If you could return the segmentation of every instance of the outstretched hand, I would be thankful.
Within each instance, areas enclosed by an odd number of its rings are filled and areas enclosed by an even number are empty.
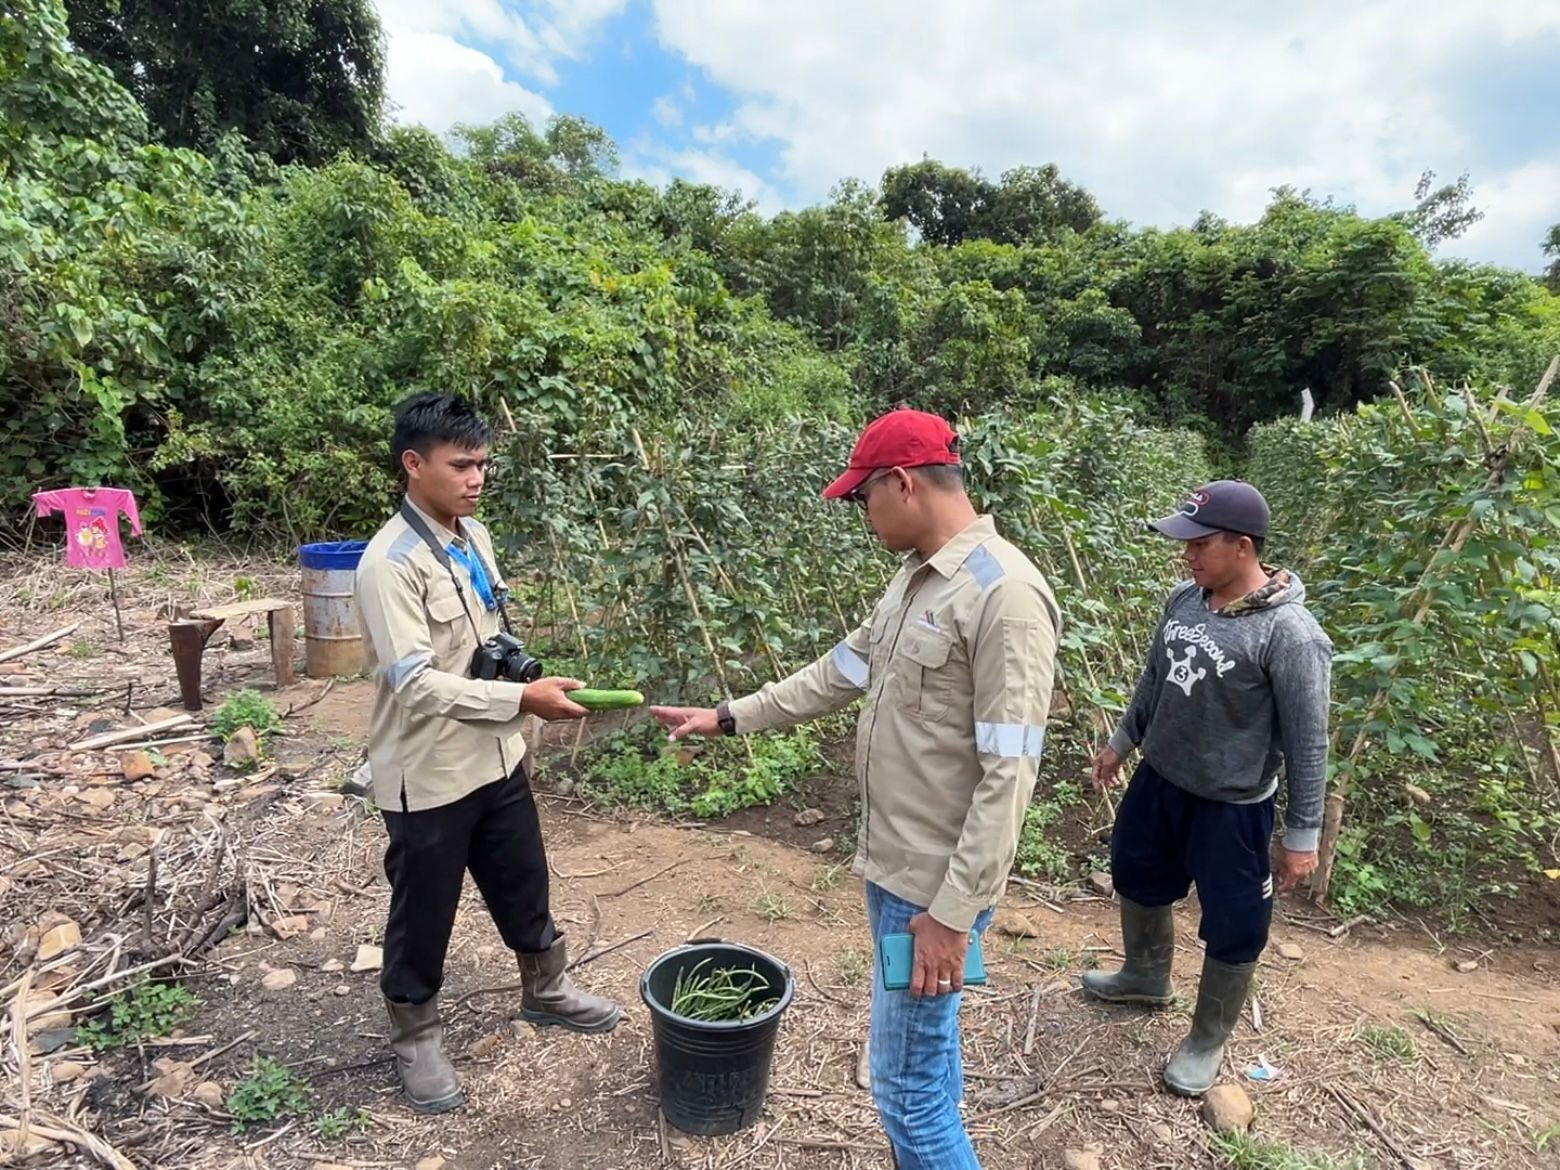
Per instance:
[[[715,708],[699,708],[652,706],[649,713],[667,730],[670,741],[676,741],[693,735],[714,736],[721,733]]]

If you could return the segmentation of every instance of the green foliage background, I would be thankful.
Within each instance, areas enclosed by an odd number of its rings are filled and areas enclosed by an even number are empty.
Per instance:
[[[533,639],[606,686],[645,683],[698,698],[753,686],[818,654],[856,621],[892,568],[852,514],[817,499],[863,418],[901,402],[957,418],[977,500],[1045,568],[1068,615],[1060,693],[1069,712],[1054,735],[1036,835],[1081,801],[1081,764],[1124,699],[1176,563],[1141,523],[1212,473],[1242,472],[1275,498],[1277,554],[1300,569],[1338,649],[1339,784],[1351,794],[1335,895],[1354,906],[1399,899],[1464,906],[1555,860],[1555,651],[1551,407],[1516,408],[1560,345],[1560,298],[1542,281],[1510,270],[1433,259],[1430,248],[1474,219],[1466,183],[1421,186],[1414,206],[1375,220],[1285,188],[1250,225],[1205,216],[1181,230],[1131,230],[1050,166],[1017,168],[995,180],[930,161],[889,170],[877,188],[845,180],[824,204],[765,218],[732,193],[679,181],[662,190],[616,177],[616,149],[597,127],[564,115],[538,127],[515,115],[441,139],[421,129],[380,127],[377,27],[357,0],[320,6],[306,29],[298,5],[270,6],[254,37],[342,45],[351,77],[310,73],[303,97],[276,98],[286,65],[225,80],[148,14],[142,24],[87,2],[17,0],[0,13],[0,406],[0,534],[18,532],[35,488],[106,481],[136,490],[153,527],[226,531],[267,547],[373,532],[397,490],[386,456],[389,408],[416,385],[471,394],[502,427],[489,518],[524,580]],[[725,768],[617,776],[604,764],[586,780],[707,813],[772,798],[818,762],[813,743],[787,740]],[[1025,865],[1055,875],[1060,855],[1029,840]],[[1390,379],[1414,366],[1435,372],[1396,397]],[[1474,523],[1455,555],[1434,552],[1464,519]],[[1509,444],[1508,475],[1487,485],[1484,471]],[[1319,405],[1316,422],[1293,420],[1306,387]]]

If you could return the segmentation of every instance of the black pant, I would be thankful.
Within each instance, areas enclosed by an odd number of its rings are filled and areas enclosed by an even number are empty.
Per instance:
[[[1124,897],[1147,907],[1165,906],[1185,897],[1195,880],[1202,912],[1199,931],[1209,957],[1233,965],[1257,960],[1268,940],[1273,904],[1273,884],[1269,846],[1275,819],[1275,798],[1251,804],[1224,803],[1197,796],[1172,784],[1145,762],[1138,766],[1119,807],[1112,837],[1111,864],[1114,887]]]
[[[389,837],[384,866],[392,890],[380,984],[384,995],[393,1002],[420,1004],[440,991],[448,945],[462,891],[465,871],[469,868],[506,945],[517,952],[532,954],[548,950],[558,935],[550,914],[548,869],[538,815],[524,761],[506,778],[493,782],[448,805],[414,812],[382,811]]]

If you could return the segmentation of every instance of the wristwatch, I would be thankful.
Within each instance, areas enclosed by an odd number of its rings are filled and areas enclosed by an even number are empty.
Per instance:
[[[716,706],[716,714],[718,726],[724,735],[733,736],[737,734],[735,719],[731,713],[729,701],[723,700]]]

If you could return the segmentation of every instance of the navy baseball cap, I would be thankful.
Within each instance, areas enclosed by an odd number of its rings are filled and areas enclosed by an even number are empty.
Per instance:
[[[1267,537],[1270,524],[1270,508],[1259,491],[1244,481],[1222,480],[1206,484],[1191,493],[1176,512],[1150,523],[1150,528],[1172,539],[1187,541],[1225,532],[1260,538]]]

